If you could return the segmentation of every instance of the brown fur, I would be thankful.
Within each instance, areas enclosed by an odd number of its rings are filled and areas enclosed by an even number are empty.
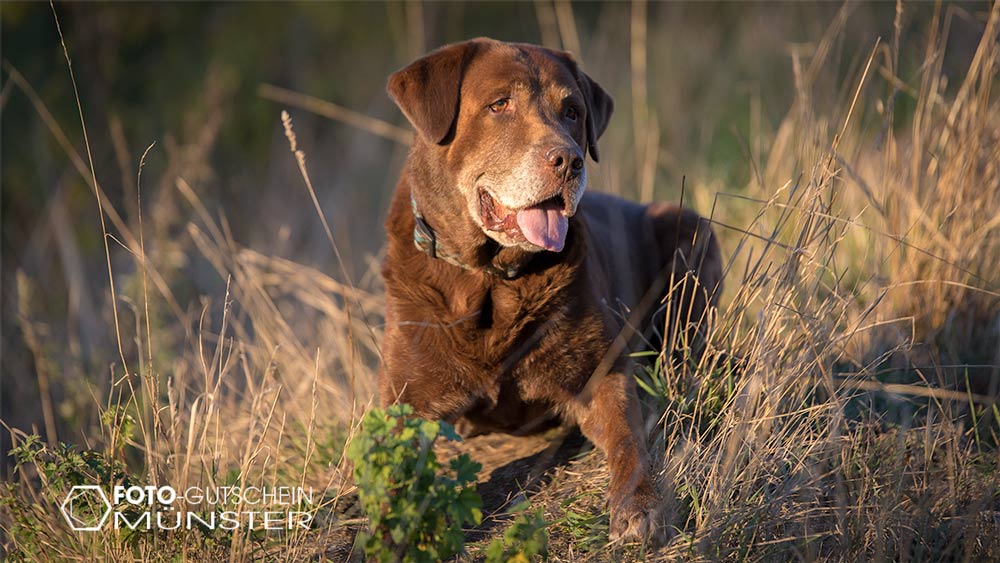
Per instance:
[[[419,132],[393,198],[387,219],[388,253],[383,270],[387,299],[384,363],[379,384],[382,404],[400,401],[412,404],[419,416],[469,423],[479,430],[530,432],[555,414],[575,423],[608,456],[613,537],[656,535],[659,499],[652,481],[634,382],[620,353],[605,359],[624,324],[619,310],[661,301],[671,272],[677,278],[692,270],[703,285],[677,298],[696,321],[712,303],[721,281],[721,256],[708,224],[694,213],[666,204],[642,206],[603,194],[582,195],[584,183],[555,177],[539,155],[554,145],[597,156],[596,142],[613,110],[610,97],[565,54],[529,45],[512,45],[483,39],[447,46],[391,76],[388,90]],[[498,192],[535,189],[539,199],[556,192],[565,199],[570,227],[563,251],[556,253],[505,242],[476,222],[475,189],[463,182],[493,175],[498,179],[489,185]],[[464,268],[433,258],[414,246],[412,197],[442,245],[460,255]],[[502,166],[525,161],[531,185],[506,186]],[[513,90],[508,115],[491,114],[484,109],[493,97]],[[579,100],[587,114],[580,119],[563,118],[566,95]],[[518,270],[513,280],[491,273],[490,264]]]

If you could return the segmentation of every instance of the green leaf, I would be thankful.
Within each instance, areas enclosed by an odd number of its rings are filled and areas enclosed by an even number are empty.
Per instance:
[[[440,466],[431,445],[439,437],[457,439],[454,429],[446,423],[419,419],[412,416],[412,408],[407,405],[392,405],[385,410],[373,409],[363,417],[361,427],[348,447],[347,455],[355,466],[354,473],[360,504],[369,518],[370,534],[366,534],[361,544],[368,559],[374,561],[437,561],[450,558],[462,551],[464,540],[463,525],[470,522],[477,524],[482,521],[481,499],[473,487],[467,485],[475,482],[481,466],[464,454],[451,461],[449,468],[456,478],[438,473]]]

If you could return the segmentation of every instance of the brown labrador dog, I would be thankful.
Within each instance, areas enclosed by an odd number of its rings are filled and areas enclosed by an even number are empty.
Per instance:
[[[613,110],[612,98],[566,53],[531,45],[478,39],[442,47],[390,76],[387,91],[418,132],[387,214],[388,252],[383,271],[386,289],[386,325],[380,386],[381,403],[407,402],[423,417],[442,419],[479,431],[531,432],[555,416],[579,425],[586,436],[607,454],[610,472],[611,539],[657,536],[660,501],[651,473],[634,380],[626,366],[622,332],[627,322],[650,318],[651,304],[675,303],[669,318],[697,321],[712,304],[722,278],[720,252],[709,225],[696,214],[662,202],[644,207],[609,195],[586,193],[585,153],[598,160],[597,143]]]

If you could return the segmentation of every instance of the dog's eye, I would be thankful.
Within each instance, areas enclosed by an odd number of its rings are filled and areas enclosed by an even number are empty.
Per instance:
[[[579,116],[579,112],[575,106],[569,106],[565,111],[565,117],[571,121],[576,121]]]
[[[502,98],[495,101],[488,106],[491,112],[495,113],[499,113],[505,110],[509,107],[510,103],[510,98]]]

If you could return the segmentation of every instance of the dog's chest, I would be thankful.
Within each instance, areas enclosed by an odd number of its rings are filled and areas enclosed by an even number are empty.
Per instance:
[[[476,311],[464,312],[474,318],[475,327],[456,325],[451,326],[450,339],[456,346],[455,354],[441,358],[469,375],[467,382],[474,393],[496,404],[500,399],[502,388],[515,387],[521,399],[546,399],[554,392],[559,394],[577,387],[593,371],[608,343],[601,319],[581,296],[581,289],[571,284],[539,283],[542,279],[530,284],[500,283],[483,289]]]
[[[386,374],[396,385],[419,391],[420,399],[446,404],[438,415],[471,407],[467,400],[485,401],[484,406],[496,406],[510,398],[549,402],[580,390],[606,350],[611,339],[582,256],[582,246],[574,246],[568,259],[508,281],[483,274],[463,272],[456,267],[415,254],[403,260],[389,261],[384,271],[387,291]]]
[[[447,306],[439,310],[438,326],[444,327],[455,359],[474,359],[474,368],[489,373],[497,369],[509,371],[530,358],[552,336],[568,331],[575,318],[571,296],[556,292],[550,293],[514,284],[485,285],[473,296],[467,295],[460,299],[448,299]]]

